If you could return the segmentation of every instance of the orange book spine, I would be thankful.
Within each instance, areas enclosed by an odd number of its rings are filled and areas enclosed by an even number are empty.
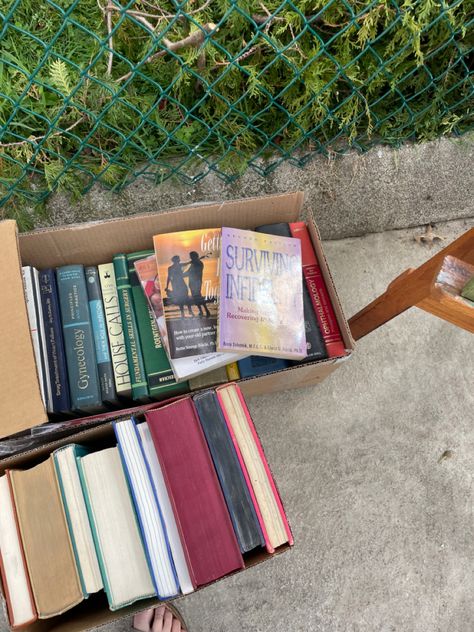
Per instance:
[[[343,340],[337,320],[319,263],[316,256],[306,224],[302,222],[289,223],[292,236],[301,240],[302,263],[304,279],[310,295],[314,311],[317,317],[318,321],[326,346],[329,357],[340,357],[346,354]]]

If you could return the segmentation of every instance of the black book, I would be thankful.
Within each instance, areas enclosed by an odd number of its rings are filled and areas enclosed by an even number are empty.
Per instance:
[[[315,361],[325,359],[328,357],[326,346],[319,325],[316,314],[314,312],[310,295],[302,276],[303,294],[303,304],[307,349],[307,357],[303,360],[295,363]],[[292,237],[288,223],[277,223],[275,224],[261,225],[254,230],[257,232],[286,237]]]
[[[194,396],[193,399],[198,415],[211,455],[239,545],[242,554],[261,546],[266,546],[247,484],[238,459],[224,416],[219,404],[217,396],[214,391],[209,390]]]

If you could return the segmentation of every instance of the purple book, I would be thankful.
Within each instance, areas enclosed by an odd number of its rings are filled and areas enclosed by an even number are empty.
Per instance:
[[[303,307],[303,283],[300,239],[271,235],[233,228],[223,227],[222,234],[220,268],[221,283],[218,328],[218,350],[240,352],[244,354],[269,356],[296,360],[304,358],[307,353]]]

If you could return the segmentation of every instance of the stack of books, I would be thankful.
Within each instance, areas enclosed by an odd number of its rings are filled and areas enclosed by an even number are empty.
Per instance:
[[[264,549],[271,554],[279,547],[294,543],[282,504],[248,409],[237,385],[229,384],[174,401],[145,414],[145,422],[130,418],[113,422],[116,440],[98,448],[71,444],[57,449],[45,460],[27,470],[9,469],[0,479],[0,564],[11,626],[20,627],[39,619],[54,617],[72,608],[93,593],[104,590],[111,611],[148,597],[167,599],[187,593],[245,567],[247,554]]]
[[[234,380],[279,371],[302,362],[312,362],[346,355],[339,327],[307,227],[303,222],[259,226],[253,231],[225,227],[194,230],[150,236],[150,250],[129,254],[117,254],[112,261],[96,266],[71,265],[40,271],[26,265],[23,270],[27,309],[43,401],[52,420],[73,414],[82,416],[131,405],[129,401],[144,402],[163,399]]]

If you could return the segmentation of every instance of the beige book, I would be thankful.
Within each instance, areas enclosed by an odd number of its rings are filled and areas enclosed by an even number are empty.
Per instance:
[[[29,470],[10,470],[10,476],[22,540],[35,603],[39,618],[47,618],[59,615],[82,601],[83,597],[59,490],[57,484],[52,457]]]
[[[86,455],[78,460],[83,481],[84,493],[90,516],[105,589],[111,610],[115,610],[138,600],[156,595],[147,562],[139,528],[118,448],[114,447]]]
[[[265,466],[263,450],[259,444],[256,433],[252,432],[251,419],[238,393],[236,385],[232,384],[217,389],[218,396],[222,406],[225,418],[231,432],[234,436],[240,452],[239,459],[243,460],[263,521],[266,532],[265,540],[269,540],[270,545],[274,549],[289,541],[289,527],[287,532],[285,516],[270,474]]]

